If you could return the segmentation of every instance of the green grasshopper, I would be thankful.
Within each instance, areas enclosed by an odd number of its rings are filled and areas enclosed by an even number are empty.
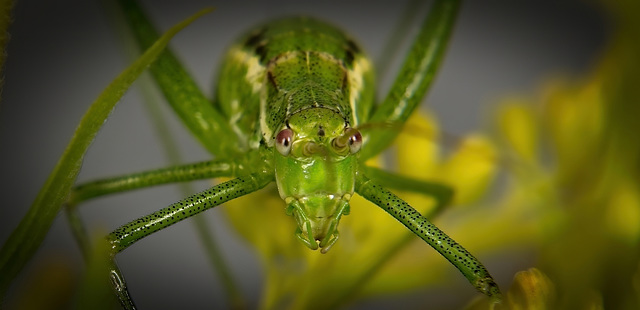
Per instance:
[[[376,103],[373,66],[359,46],[339,29],[313,18],[299,17],[281,19],[255,28],[239,39],[228,51],[219,74],[218,90],[212,104],[200,92],[171,53],[164,53],[151,69],[154,78],[177,113],[203,146],[215,156],[214,160],[149,171],[81,184],[72,190],[68,203],[75,234],[79,240],[86,239],[74,207],[81,202],[104,195],[169,183],[224,177],[233,178],[120,227],[107,236],[111,258],[144,237],[194,215],[233,199],[256,191],[275,181],[287,213],[298,225],[294,235],[305,247],[325,253],[339,240],[339,220],[349,214],[349,200],[356,193],[382,208],[444,256],[482,293],[492,297],[500,297],[499,288],[484,266],[468,252],[409,205],[384,187],[401,187],[406,183],[423,183],[363,165],[366,160],[378,154],[391,144],[397,132],[392,130],[379,131],[376,127],[404,123],[424,97],[441,62],[460,2],[444,0],[434,2],[391,89],[382,102]],[[146,49],[156,40],[157,34],[136,3],[123,1],[124,11],[140,46]],[[114,289],[124,308],[134,308],[123,276],[114,261],[110,265]],[[420,191],[444,203],[451,197],[448,188],[425,183]]]

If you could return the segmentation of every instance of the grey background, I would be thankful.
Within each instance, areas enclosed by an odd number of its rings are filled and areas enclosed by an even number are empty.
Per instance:
[[[101,6],[93,1],[34,1],[17,1],[5,74],[6,82],[0,109],[0,242],[4,242],[26,211],[66,146],[81,116],[101,91],[127,64]],[[447,58],[427,100],[445,130],[458,135],[483,126],[493,104],[507,94],[534,94],[545,80],[562,74],[574,77],[587,72],[606,42],[608,27],[601,11],[596,7],[575,1],[539,1],[526,3],[509,1],[468,1],[463,6]],[[164,30],[206,5],[214,5],[218,10],[198,21],[177,36],[171,43],[203,89],[209,92],[223,51],[232,40],[252,25],[275,16],[304,13],[322,18],[339,25],[359,41],[375,60],[405,6],[405,1],[369,1],[364,5],[356,1],[238,1],[220,3],[212,1],[169,1],[162,3],[146,1],[151,16]],[[225,298],[190,225],[181,223],[144,239],[117,257],[125,274],[139,308],[226,307]],[[87,154],[79,181],[166,166],[166,160],[136,90],[132,89],[117,107]],[[82,207],[82,214],[90,227],[99,227],[106,231],[172,203],[181,197],[176,187],[165,186],[93,201]],[[206,214],[245,293],[252,296],[251,305],[257,305],[262,279],[261,270],[249,247],[230,230],[215,208]],[[26,270],[53,257],[63,257],[81,270],[82,261],[63,216],[58,216],[36,257]],[[172,118],[171,125],[187,162],[205,160],[209,156],[188,134],[176,120]],[[401,304],[406,306],[425,305],[433,295],[416,292],[408,302],[403,298],[365,303],[360,306]],[[443,308],[466,303],[462,297],[438,302]],[[506,272],[497,280],[505,288],[509,285],[511,274]],[[197,188],[207,188],[208,182],[199,182]],[[474,292],[470,289],[462,293],[470,297]],[[390,74],[384,81],[388,84],[392,78]]]

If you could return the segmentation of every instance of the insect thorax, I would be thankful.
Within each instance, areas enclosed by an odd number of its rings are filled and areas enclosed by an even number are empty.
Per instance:
[[[227,115],[239,138],[246,142],[246,147],[257,147],[261,139],[269,146],[273,146],[274,136],[285,126],[286,122],[294,113],[317,106],[337,113],[348,126],[356,126],[366,120],[373,102],[374,77],[370,63],[356,44],[337,28],[316,20],[304,17],[295,17],[277,20],[256,28],[231,47],[226,56],[220,73],[216,103]]]

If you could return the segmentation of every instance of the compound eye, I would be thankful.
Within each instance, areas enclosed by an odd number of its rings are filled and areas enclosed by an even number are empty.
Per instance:
[[[278,133],[276,137],[276,148],[278,152],[285,156],[286,156],[291,152],[292,142],[294,134],[292,130],[288,128],[285,128]]]
[[[351,154],[353,154],[357,153],[360,149],[362,145],[362,136],[361,134],[358,130],[351,128],[344,133],[349,136],[348,144],[350,149]]]

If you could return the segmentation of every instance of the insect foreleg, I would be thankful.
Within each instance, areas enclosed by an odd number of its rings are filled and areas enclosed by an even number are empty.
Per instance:
[[[154,80],[164,94],[168,102],[186,126],[208,151],[217,156],[236,155],[240,153],[240,149],[237,139],[233,139],[235,135],[227,120],[209,101],[180,61],[168,47],[159,57],[154,65],[149,68]],[[120,6],[123,16],[140,49],[145,49],[156,40],[158,33],[138,3],[131,0],[116,1]]]
[[[109,194],[117,193],[164,184],[214,178],[219,177],[230,177],[237,176],[244,163],[243,159],[236,159],[232,160],[222,159],[159,169],[110,178],[95,181],[81,184],[73,188],[66,205],[66,212],[73,234],[83,253],[87,254],[90,247],[85,228],[77,213],[78,204],[87,200]]]
[[[132,300],[128,291],[125,280],[122,273],[119,268],[116,264],[112,258],[109,265],[109,277],[114,292],[120,303],[123,308],[128,310],[132,309],[136,309],[135,305]]]
[[[454,190],[450,186],[440,183],[421,180],[401,175],[373,167],[364,167],[365,175],[378,183],[385,188],[390,188],[405,191],[413,192],[429,196],[434,198],[436,202],[436,205],[432,213],[433,214],[437,213],[450,203],[454,194]]]
[[[108,239],[115,254],[123,250],[138,240],[187,218],[228,201],[248,194],[264,187],[273,180],[273,174],[268,172],[261,172],[247,175],[219,184],[205,191],[192,195],[158,211],[133,221],[120,227],[108,235]]]
[[[110,245],[110,255],[112,259],[120,252],[139,240],[153,233],[199,213],[233,199],[249,194],[262,188],[274,180],[274,175],[269,172],[260,172],[243,176],[217,185],[205,191],[190,196],[151,214],[130,222],[113,231],[107,236],[107,240]],[[126,283],[121,273],[117,270],[117,266],[112,261],[111,276],[113,282],[115,291],[119,298],[122,305],[126,307],[133,304],[126,293]]]
[[[477,290],[490,297],[500,298],[500,291],[496,283],[483,265],[465,249],[438,228],[412,207],[397,196],[384,188],[378,183],[369,179],[361,174],[358,174],[356,181],[356,192],[368,200],[374,203],[383,209],[399,221],[408,228],[415,234],[425,241],[454,265],[468,280]]]

